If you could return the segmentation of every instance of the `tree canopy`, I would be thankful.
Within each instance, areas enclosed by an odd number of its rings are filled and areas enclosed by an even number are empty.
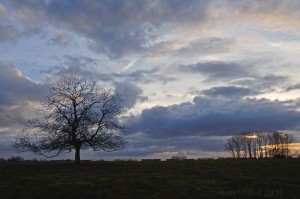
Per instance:
[[[29,121],[28,126],[17,138],[14,144],[15,148],[20,151],[32,151],[33,153],[47,157],[53,157],[58,155],[65,151],[70,152],[75,149],[75,163],[80,163],[80,150],[91,148],[95,151],[99,150],[110,151],[118,150],[124,147],[125,142],[124,137],[125,128],[120,121],[120,118],[124,112],[121,102],[121,96],[111,90],[102,88],[98,82],[89,80],[75,76],[61,76],[56,83],[51,85],[49,95],[41,103],[43,109],[41,110],[45,115],[41,118]]]

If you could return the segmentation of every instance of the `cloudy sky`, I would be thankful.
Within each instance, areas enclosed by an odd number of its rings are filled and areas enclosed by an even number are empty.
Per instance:
[[[280,0],[250,1],[160,0],[0,0],[0,156],[5,158],[14,155],[22,155],[27,158],[36,157],[30,154],[16,154],[11,145],[16,134],[23,129],[25,122],[39,115],[37,111],[40,102],[47,93],[50,80],[62,74],[72,74],[100,81],[104,87],[115,88],[125,99],[124,106],[128,107],[127,124],[128,130],[126,138],[128,142],[126,150],[110,153],[85,151],[82,158],[166,158],[176,155],[186,155],[190,157],[215,157],[228,155],[224,151],[225,140],[230,136],[244,131],[259,130],[283,130],[299,136],[300,124],[300,11],[300,1]]]

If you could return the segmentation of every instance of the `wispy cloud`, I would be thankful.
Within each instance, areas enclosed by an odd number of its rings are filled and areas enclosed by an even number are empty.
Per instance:
[[[138,60],[139,59],[134,59],[131,61],[120,70],[120,73],[123,73],[130,69]]]

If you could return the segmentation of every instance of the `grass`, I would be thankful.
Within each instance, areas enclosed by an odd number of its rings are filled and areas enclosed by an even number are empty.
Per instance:
[[[241,160],[205,160],[170,162],[84,162],[80,165],[74,165],[71,163],[42,163],[38,162],[24,163],[7,163],[0,166],[0,198],[103,198],[271,198],[299,198],[300,194],[300,159],[262,159],[256,160],[245,159]]]

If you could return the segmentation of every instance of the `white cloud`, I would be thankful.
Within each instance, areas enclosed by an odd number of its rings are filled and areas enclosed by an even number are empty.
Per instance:
[[[130,69],[138,60],[139,59],[134,59],[131,61],[120,70],[121,73],[123,73]]]

